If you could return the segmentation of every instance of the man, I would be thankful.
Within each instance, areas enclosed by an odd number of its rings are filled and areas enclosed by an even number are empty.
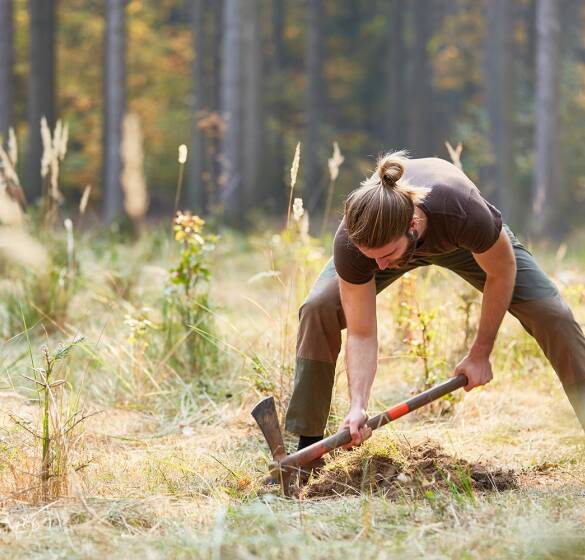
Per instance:
[[[380,158],[375,172],[350,194],[346,203],[344,217],[334,240],[334,256],[321,273],[299,313],[295,383],[286,418],[286,429],[299,435],[299,449],[322,439],[330,407],[336,361],[341,345],[341,330],[347,327],[346,361],[350,396],[350,409],[340,428],[350,427],[353,445],[359,445],[372,434],[366,426],[368,401],[377,365],[376,295],[409,270],[433,264],[448,268],[483,292],[481,314],[476,337],[468,353],[454,370],[453,375],[464,373],[468,379],[467,391],[492,380],[490,354],[506,310],[515,316],[536,340],[555,370],[582,426],[585,430],[585,339],[582,330],[556,288],[507,226],[503,225],[500,212],[485,200],[471,180],[455,166],[438,158],[408,159],[404,152],[395,152]]]

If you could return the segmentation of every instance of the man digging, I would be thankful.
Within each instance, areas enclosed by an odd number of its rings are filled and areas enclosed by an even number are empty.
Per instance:
[[[457,166],[438,158],[409,159],[403,151],[380,157],[375,172],[350,194],[346,202],[344,216],[334,239],[334,255],[321,273],[300,310],[294,389],[286,415],[285,428],[299,435],[299,450],[322,439],[330,408],[336,362],[341,346],[341,330],[347,328],[346,360],[351,407],[339,430],[349,428],[352,438],[351,445],[359,445],[372,434],[366,425],[368,402],[377,367],[377,340],[376,295],[410,270],[433,264],[450,269],[483,293],[480,319],[476,336],[467,354],[454,370],[453,375],[466,374],[468,381],[466,391],[487,383],[493,378],[490,356],[503,317],[508,310],[536,340],[557,374],[581,424],[585,428],[585,336],[554,285],[507,226],[503,225],[500,212],[485,200],[471,180]]]

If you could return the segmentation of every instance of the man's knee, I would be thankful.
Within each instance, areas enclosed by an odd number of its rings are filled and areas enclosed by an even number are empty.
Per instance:
[[[326,289],[314,290],[307,298],[301,306],[299,310],[299,319],[301,323],[310,323],[316,320],[322,324],[333,325],[337,324],[339,329],[345,328],[345,319],[337,286],[327,286]]]
[[[533,335],[556,371],[563,385],[569,385],[585,379],[585,338],[579,324],[575,319],[571,310],[561,297],[558,297],[512,305],[510,310],[522,323],[528,332]]]

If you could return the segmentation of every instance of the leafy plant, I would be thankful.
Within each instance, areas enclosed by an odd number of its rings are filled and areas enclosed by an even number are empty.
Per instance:
[[[84,338],[76,338],[70,342],[60,346],[52,353],[46,345],[42,349],[43,367],[35,367],[31,351],[31,361],[33,377],[22,374],[28,380],[34,384],[40,415],[40,428],[35,427],[34,423],[14,414],[10,415],[13,422],[33,436],[33,449],[40,445],[40,465],[39,472],[33,474],[40,479],[40,484],[36,484],[31,487],[33,497],[38,496],[42,502],[68,494],[68,478],[72,468],[70,460],[73,452],[80,444],[79,426],[90,416],[80,406],[80,394],[74,390],[66,374],[56,379],[57,367],[60,362],[65,362],[73,349],[82,342]]]
[[[213,316],[209,301],[210,257],[215,249],[218,237],[204,232],[204,220],[188,212],[178,212],[174,222],[174,237],[180,248],[178,263],[170,269],[170,280],[163,303],[163,331],[166,337],[165,348],[172,365],[188,372],[200,372],[216,363],[217,357],[216,338],[213,332]]]

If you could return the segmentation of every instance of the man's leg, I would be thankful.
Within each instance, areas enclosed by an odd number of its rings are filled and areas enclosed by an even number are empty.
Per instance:
[[[294,387],[286,415],[285,426],[288,431],[304,436],[323,437],[329,412],[335,373],[335,365],[341,346],[341,332],[345,327],[345,320],[339,294],[338,277],[331,259],[321,273],[299,311],[299,320]]]
[[[515,253],[517,268],[516,280],[512,301],[509,310],[521,323],[528,333],[534,337],[557,374],[581,424],[585,430],[585,338],[569,307],[563,300],[552,282],[540,268],[528,250],[521,244],[510,230],[505,226]],[[485,282],[485,274],[477,264],[471,253],[459,250],[453,253],[433,259],[434,264],[447,267],[455,272],[481,291]]]
[[[299,321],[294,388],[286,415],[285,426],[287,430],[302,436],[300,444],[309,443],[323,436],[329,413],[335,374],[335,366],[341,346],[341,332],[346,326],[339,293],[338,277],[331,259],[321,273],[299,311]],[[376,285],[378,293],[408,271],[423,263],[414,262],[408,269],[397,271],[387,270],[376,273]]]
[[[551,298],[511,304],[509,311],[519,320],[524,327],[536,340],[557,374],[573,408],[584,430],[585,430],[585,339],[582,329],[575,319],[570,309],[560,295]]]

